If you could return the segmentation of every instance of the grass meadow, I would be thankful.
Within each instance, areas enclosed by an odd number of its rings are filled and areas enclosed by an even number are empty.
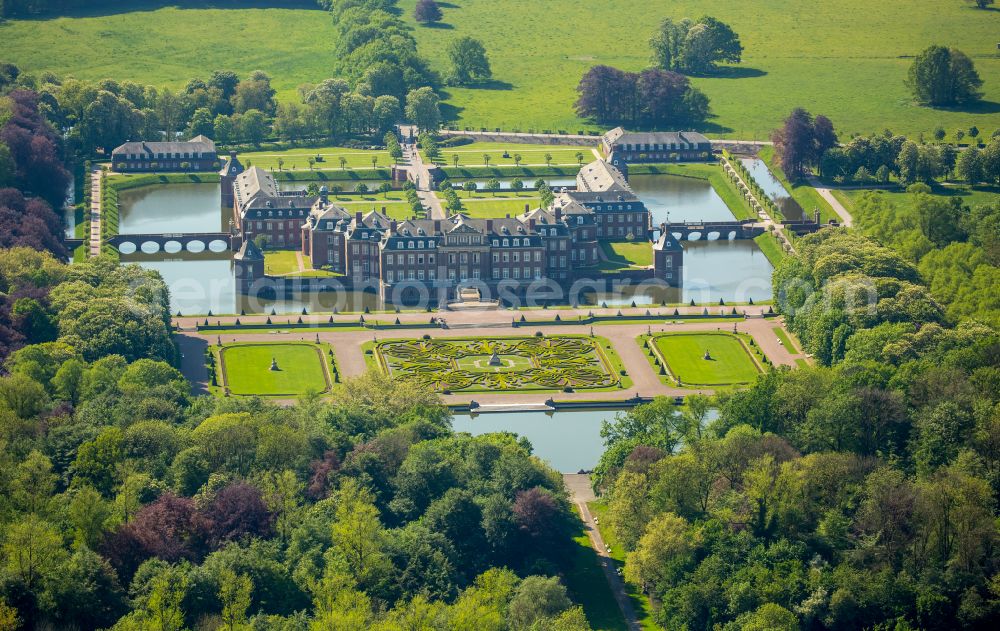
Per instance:
[[[92,80],[108,78],[182,89],[191,78],[207,78],[213,70],[232,70],[243,76],[258,69],[269,73],[280,100],[297,99],[296,88],[302,83],[316,83],[330,77],[334,59],[331,42],[332,32],[330,17],[311,0],[278,3],[272,0],[247,1],[215,0],[209,3],[193,0],[154,1],[141,0],[122,3],[131,9],[126,11],[109,6],[78,10],[59,17],[0,22],[1,57],[29,72],[51,71],[58,76]]]
[[[446,48],[453,39],[468,35],[482,40],[491,58],[495,84],[485,89],[449,88],[448,105],[459,126],[577,131],[588,128],[572,112],[579,78],[594,64],[607,64],[636,72],[649,64],[648,40],[659,19],[712,15],[730,24],[741,37],[745,50],[743,63],[718,78],[695,78],[693,82],[710,97],[715,115],[713,132],[748,138],[764,138],[794,106],[829,115],[844,136],[889,128],[904,134],[928,133],[940,124],[950,131],[975,125],[986,131],[1000,127],[1000,57],[997,52],[1000,11],[979,11],[968,2],[834,0],[804,4],[795,0],[769,0],[765,2],[676,0],[669,3],[627,0],[582,5],[572,0],[504,0],[469,0],[444,8],[443,28],[415,27],[420,49],[438,71],[447,71]],[[957,46],[972,57],[985,83],[986,103],[971,111],[945,111],[915,106],[903,82],[912,56],[930,44]],[[400,1],[404,16],[410,21],[416,0]]]
[[[572,112],[579,77],[596,63],[638,71],[649,64],[648,38],[661,17],[695,17],[708,13],[733,25],[745,47],[744,62],[716,77],[695,78],[693,82],[710,96],[715,115],[708,132],[746,138],[764,138],[795,105],[830,116],[843,136],[889,129],[913,135],[943,126],[949,133],[975,125],[986,133],[1000,127],[1000,57],[996,48],[1000,11],[980,11],[967,2],[833,0],[805,5],[794,0],[761,2],[679,0],[666,4],[634,0],[581,4],[570,0],[467,0],[460,5],[447,3],[441,28],[414,27],[421,50],[436,70],[447,73],[446,47],[454,39],[468,34],[483,41],[492,61],[495,82],[483,88],[449,88],[445,113],[460,127],[579,131],[590,128]],[[80,10],[65,16],[0,22],[3,57],[29,71],[44,71],[86,79],[112,78],[182,88],[192,77],[206,77],[213,69],[231,69],[244,75],[257,68],[270,73],[281,100],[295,100],[297,86],[329,78],[333,64],[331,19],[310,0],[279,4],[272,0],[248,2],[177,0],[169,4],[139,0],[128,11],[107,7]],[[973,58],[984,81],[985,102],[972,108],[947,110],[916,107],[902,82],[913,55],[933,43],[959,47]],[[400,1],[403,18],[410,21],[415,0]]]

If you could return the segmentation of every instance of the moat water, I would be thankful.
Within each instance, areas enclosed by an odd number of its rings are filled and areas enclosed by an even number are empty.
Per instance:
[[[765,194],[775,202],[786,219],[793,220],[799,220],[803,218],[803,210],[783,185],[772,173],[763,160],[756,158],[744,158],[740,160],[763,190]]]
[[[460,414],[453,415],[453,429],[457,432],[467,432],[474,435],[502,432],[510,432],[527,439],[531,443],[534,454],[562,473],[574,473],[591,470],[597,465],[605,447],[599,432],[603,421],[613,421],[619,411],[608,409],[546,412],[517,412],[491,413],[478,415]],[[717,410],[709,410],[706,421],[714,420],[718,415]]]
[[[171,310],[185,314],[216,314],[259,313],[298,314],[305,308],[310,312],[361,311],[367,307],[373,310],[380,307],[375,295],[355,293],[301,295],[278,300],[257,300],[236,294],[232,262],[229,256],[182,255],[122,256],[124,262],[135,262],[161,273],[171,289]],[[693,299],[698,302],[762,300],[771,298],[771,265],[753,241],[686,242],[684,289],[665,292],[629,292],[616,296],[593,296],[594,305],[605,301],[610,306],[628,306],[633,300],[638,304],[688,302]],[[230,211],[220,208],[218,184],[172,184],[122,191],[119,198],[121,234],[218,232],[228,230]],[[653,222],[669,221],[722,221],[734,218],[708,181],[667,175],[636,175],[631,178],[631,184],[653,213]]]

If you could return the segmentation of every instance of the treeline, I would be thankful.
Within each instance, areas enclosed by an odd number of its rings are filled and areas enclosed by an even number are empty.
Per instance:
[[[821,366],[768,372],[747,390],[718,396],[718,420],[705,423],[707,402],[697,396],[683,413],[666,401],[636,408],[603,428],[608,448],[597,471],[610,508],[606,523],[628,552],[624,576],[653,597],[655,619],[666,628],[774,629],[973,629],[990,627],[1000,613],[996,500],[1000,495],[1000,392],[997,360],[1000,338],[994,329],[972,321],[951,329],[911,266],[893,252],[845,229],[827,229],[796,242],[797,252],[775,270],[775,291],[789,324]]]
[[[803,177],[813,170],[830,179],[860,183],[888,183],[893,179],[905,185],[942,179],[956,178],[972,184],[985,183],[1000,184],[1000,130],[996,131],[981,150],[977,145],[963,149],[946,143],[926,144],[922,136],[915,140],[895,134],[891,130],[853,138],[840,145],[831,121],[823,115],[814,116],[803,108],[797,108],[786,118],[781,127],[772,132],[771,138],[775,145],[783,171],[792,179]],[[978,145],[979,129],[972,126],[967,135]],[[945,130],[938,128],[933,135],[938,141],[945,137]],[[957,138],[965,137],[965,131],[959,131]]]
[[[961,197],[934,195],[928,186],[922,183],[908,186],[909,195],[902,199],[891,199],[878,191],[866,192],[855,201],[855,224],[866,234],[890,246],[914,264],[936,300],[943,304],[948,317],[953,323],[969,318],[978,319],[996,326],[1000,325],[1000,244],[1000,202],[973,204],[964,203]]]
[[[230,71],[216,71],[206,79],[193,79],[180,91],[107,79],[99,81],[61,80],[51,75],[36,77],[19,73],[15,67],[8,65],[9,88],[23,88],[38,92],[39,111],[56,126],[65,130],[68,150],[73,155],[90,156],[101,151],[107,152],[127,140],[160,140],[177,136],[188,137],[202,134],[222,144],[257,144],[274,137],[290,141],[313,139],[348,142],[355,137],[376,141],[405,115],[422,127],[434,130],[440,122],[439,99],[430,87],[413,90],[405,96],[405,113],[401,100],[390,94],[371,95],[376,88],[366,83],[353,87],[344,79],[328,79],[315,86],[303,85],[299,89],[300,101],[277,104],[270,77],[262,71],[255,71],[243,78]],[[0,157],[0,178],[4,173]],[[51,184],[56,180],[38,178]],[[43,168],[32,173],[45,174]]]

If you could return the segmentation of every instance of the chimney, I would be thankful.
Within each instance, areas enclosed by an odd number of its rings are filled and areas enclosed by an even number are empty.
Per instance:
[[[435,233],[440,233],[441,231],[441,221],[439,220],[434,220],[434,229]]]
[[[528,224],[529,230],[534,231],[536,222],[535,219],[529,219]]]
[[[562,215],[562,211],[561,207],[557,206],[555,209],[555,218],[556,222],[557,222],[561,221]]]
[[[493,220],[491,219],[487,219],[486,222],[486,231],[488,232],[492,232],[493,230]]]
[[[391,220],[390,223],[390,232],[394,234],[397,230],[397,221],[395,220]]]
[[[237,153],[236,151],[232,150],[229,153],[230,158],[234,160],[236,159]]]
[[[381,214],[385,215],[386,213],[386,206],[382,206],[381,209]]]
[[[355,216],[356,222],[360,224],[363,220],[363,212],[361,211],[357,211]]]
[[[525,203],[524,208],[525,213],[529,212],[530,210],[530,205],[529,203]]]
[[[510,214],[508,213],[504,216],[508,219],[510,218]]]

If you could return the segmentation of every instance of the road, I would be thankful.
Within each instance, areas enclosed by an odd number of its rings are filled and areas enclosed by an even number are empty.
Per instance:
[[[817,178],[813,176],[809,176],[807,182],[818,192],[822,198],[828,202],[839,217],[842,225],[849,227],[853,226],[853,217],[834,194],[831,188],[825,187],[821,184]]]
[[[595,499],[588,474],[563,474],[564,483],[570,495],[571,500],[577,508],[584,523],[584,527],[592,547],[597,555],[599,563],[628,628],[635,631],[641,628],[631,602],[628,596],[623,579],[618,575],[616,566],[601,535],[596,522],[586,503]]]
[[[89,245],[88,249],[90,258],[100,256],[102,243],[102,206],[101,173],[100,168],[94,168],[91,173],[91,191],[90,226]]]

